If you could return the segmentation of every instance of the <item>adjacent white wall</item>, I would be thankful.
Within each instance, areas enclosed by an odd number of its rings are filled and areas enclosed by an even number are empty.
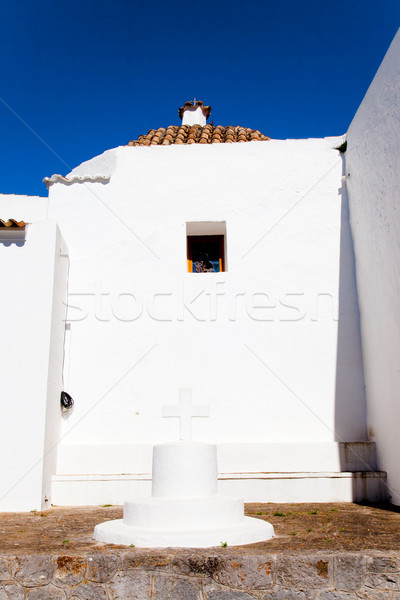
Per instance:
[[[399,215],[400,165],[400,33],[397,33],[365,97],[350,126],[347,136],[348,145],[345,157],[346,173],[350,174],[346,181],[350,207],[351,224],[354,240],[361,318],[362,339],[368,412],[369,436],[377,442],[379,467],[388,472],[389,491],[395,504],[400,504],[400,438],[399,434],[400,412],[400,344],[400,320],[399,316],[400,280],[400,220]]]
[[[56,183],[50,186],[49,216],[58,221],[70,251],[69,305],[70,337],[67,348],[67,389],[75,398],[75,409],[64,424],[65,445],[136,445],[138,453],[149,444],[177,439],[178,421],[161,417],[161,405],[178,403],[178,388],[192,387],[194,404],[210,404],[210,419],[193,419],[194,439],[220,443],[277,442],[325,442],[366,440],[364,392],[354,271],[341,268],[341,261],[352,261],[352,247],[346,217],[342,224],[341,159],[334,148],[341,141],[334,138],[165,147],[120,147],[80,166],[73,172],[111,175],[110,182]],[[227,273],[192,275],[186,272],[186,223],[206,221],[226,222]],[[348,328],[342,328],[338,351],[338,301],[342,316],[346,315]],[[338,370],[350,358],[351,364],[337,387]]]
[[[2,281],[2,292],[0,296],[0,307],[2,338],[0,346],[0,362],[2,370],[1,403],[2,412],[0,446],[2,461],[0,484],[0,511],[34,510],[49,507],[51,503],[51,475],[55,473],[56,457],[55,443],[59,440],[61,419],[60,394],[62,387],[62,373],[67,273],[66,247],[55,222],[40,220],[27,226],[25,243],[21,245],[12,244],[8,246],[0,243],[0,258]],[[42,199],[0,196],[0,215],[2,219],[14,218],[27,221],[42,218]]]
[[[49,201],[48,197],[7,194],[0,194],[0,218],[6,221],[9,219],[14,219],[18,221],[22,221],[29,223],[46,220],[47,216],[48,201]],[[44,190],[45,192],[45,186],[43,185]]]

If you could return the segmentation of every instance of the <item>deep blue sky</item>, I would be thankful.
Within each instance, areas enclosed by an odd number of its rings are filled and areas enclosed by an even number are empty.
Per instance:
[[[56,173],[66,174],[71,168],[109,148],[124,144],[150,129],[179,123],[177,108],[194,96],[212,106],[211,120],[216,124],[253,127],[274,138],[296,138],[338,135],[345,132],[400,24],[400,0],[153,0],[3,0],[0,10],[0,100],[0,129],[1,151],[0,192],[48,195],[41,178]],[[32,129],[21,123],[16,114]],[[48,146],[36,137],[34,131]]]

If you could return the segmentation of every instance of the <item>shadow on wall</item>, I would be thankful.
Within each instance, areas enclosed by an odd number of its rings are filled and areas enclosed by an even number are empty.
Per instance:
[[[0,240],[0,244],[3,246],[8,247],[12,245],[19,247],[23,247],[25,244],[25,240],[10,241],[6,241]]]
[[[360,318],[355,271],[355,262],[352,237],[349,219],[349,208],[345,181],[340,189],[341,199],[341,224],[340,247],[338,326],[336,377],[335,404],[335,440],[340,442],[367,441],[366,410],[366,402],[360,328]],[[342,174],[346,175],[346,163],[343,155],[343,165]],[[341,456],[341,466],[345,468],[346,460]],[[369,465],[365,465],[367,471]]]

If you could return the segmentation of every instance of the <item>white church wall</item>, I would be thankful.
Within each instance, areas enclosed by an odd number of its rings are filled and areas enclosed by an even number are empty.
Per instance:
[[[389,491],[395,504],[400,504],[400,439],[398,433],[398,425],[400,421],[400,375],[399,371],[400,353],[399,341],[400,337],[399,303],[400,291],[400,254],[399,250],[400,230],[399,207],[400,173],[399,169],[400,155],[400,34],[398,32],[350,126],[347,136],[347,151],[345,155],[346,179],[355,249],[357,279],[360,301],[361,323],[368,415],[369,436],[377,442],[379,467],[387,471]]]
[[[161,405],[177,404],[179,387],[192,387],[194,404],[210,404],[210,419],[193,419],[194,439],[225,444],[276,442],[324,442],[366,440],[364,392],[359,338],[353,336],[358,320],[354,273],[349,269],[341,274],[341,260],[352,260],[347,231],[341,242],[342,198],[339,194],[342,163],[335,149],[339,139],[248,142],[244,143],[159,147],[121,147],[102,155],[101,175],[111,175],[110,182],[56,183],[50,186],[49,216],[58,221],[70,251],[69,302],[70,340],[67,350],[68,373],[65,384],[75,400],[75,407],[63,425],[64,445],[137,446],[139,454],[148,445],[178,438],[178,421],[161,417]],[[187,274],[186,228],[190,222],[226,222],[227,273]],[[351,328],[342,330],[340,353],[345,347],[352,362],[338,390],[338,304],[343,291],[341,310]],[[89,161],[79,167],[80,176],[100,169]]]
[[[2,343],[0,347],[0,363],[2,367],[2,433],[0,441],[2,459],[2,474],[0,484],[0,511],[34,510],[51,506],[51,475],[55,472],[56,454],[54,443],[59,438],[61,418],[60,402],[65,304],[66,296],[66,268],[65,247],[56,224],[50,221],[38,221],[27,226],[25,244],[0,245],[0,257],[3,287],[0,297],[0,313],[2,317]],[[2,219],[13,217],[27,221],[40,213],[40,205],[30,212],[32,205],[23,198],[19,207],[18,197],[13,197],[12,213],[6,206],[0,205]]]
[[[6,221],[10,218],[19,221],[23,221],[27,223],[31,223],[45,220],[47,217],[48,197],[7,194],[0,194],[0,214],[2,219]]]

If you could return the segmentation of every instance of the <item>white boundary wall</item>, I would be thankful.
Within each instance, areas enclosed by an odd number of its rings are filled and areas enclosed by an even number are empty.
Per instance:
[[[2,287],[0,298],[1,329],[0,360],[2,373],[1,380],[2,433],[0,439],[2,462],[0,485],[0,511],[24,511],[49,507],[51,503],[51,476],[56,472],[56,443],[59,439],[61,422],[60,395],[62,387],[62,372],[68,266],[65,245],[55,222],[40,220],[27,226],[25,243],[21,246],[0,244],[0,256]],[[26,221],[43,218],[48,199],[0,196],[0,214],[3,219],[13,218]]]
[[[400,167],[400,33],[398,32],[350,126],[347,136],[348,145],[345,156],[346,172],[351,174],[346,181],[350,207],[351,226],[354,240],[357,280],[361,317],[361,328],[368,412],[369,437],[377,443],[379,468],[386,470],[393,503],[400,504],[400,367]]]

